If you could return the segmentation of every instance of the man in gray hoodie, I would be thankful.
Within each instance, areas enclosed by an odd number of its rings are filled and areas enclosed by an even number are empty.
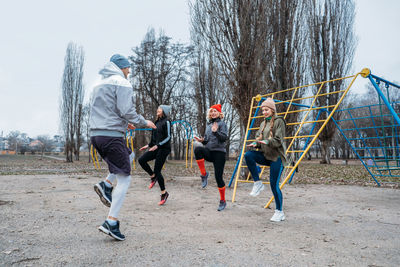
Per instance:
[[[108,163],[109,175],[105,180],[98,183],[94,186],[94,190],[99,196],[101,201],[110,208],[107,219],[99,228],[99,230],[120,241],[125,240],[125,236],[120,232],[118,216],[131,180],[131,163],[134,157],[133,153],[126,145],[124,141],[125,132],[129,123],[144,127],[156,128],[153,122],[146,120],[136,112],[135,104],[132,85],[127,79],[130,69],[130,64],[127,58],[118,54],[115,54],[99,73],[102,77],[101,81],[94,86],[91,104],[90,121],[90,128],[91,142],[100,155]],[[112,183],[117,178],[117,186],[113,190]]]

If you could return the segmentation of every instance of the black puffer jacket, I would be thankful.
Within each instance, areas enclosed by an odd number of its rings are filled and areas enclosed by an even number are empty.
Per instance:
[[[215,119],[211,119],[207,124],[203,143],[207,149],[208,148],[211,151],[217,151],[226,152],[226,141],[228,138],[227,131],[227,127],[225,123],[219,118]],[[218,123],[218,129],[216,132],[212,132],[212,126],[214,122]]]
[[[155,145],[157,145],[159,149],[171,149],[171,122],[165,116],[156,120],[155,124],[157,128],[152,130],[151,140],[149,144],[149,148]]]

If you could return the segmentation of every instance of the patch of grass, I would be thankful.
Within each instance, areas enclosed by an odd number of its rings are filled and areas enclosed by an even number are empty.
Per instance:
[[[95,169],[93,163],[89,162],[87,157],[81,157],[81,160],[70,163],[60,160],[53,159],[45,157],[41,159],[40,155],[0,155],[0,175],[22,175],[65,174],[75,176],[79,179],[84,179],[85,176],[104,177],[108,174],[107,164],[103,161],[100,162],[101,170]],[[358,160],[349,161],[349,165],[342,165],[340,160],[333,160],[333,164],[329,165],[323,164],[319,164],[318,160],[310,161],[304,160],[300,165],[293,179],[292,183],[312,184],[350,184],[368,186],[376,186],[375,182],[363,166]],[[189,168],[186,168],[186,161],[168,160],[163,169],[164,176],[168,179],[172,179],[176,177],[195,176],[199,176],[199,172],[196,161],[193,159],[191,168],[189,159],[188,164]],[[391,177],[379,177],[378,179],[384,187],[400,188],[400,179]],[[230,160],[226,162],[224,173],[225,182],[228,184],[230,180],[236,164],[236,160]],[[150,177],[147,174],[136,161],[136,170],[132,170],[132,174],[146,179]],[[206,162],[206,168],[213,176],[213,167],[212,163]],[[153,166],[154,162],[150,162],[150,166]],[[268,170],[266,175],[268,176]]]

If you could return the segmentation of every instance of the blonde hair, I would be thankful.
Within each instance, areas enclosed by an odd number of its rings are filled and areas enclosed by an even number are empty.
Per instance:
[[[267,138],[271,138],[273,137],[273,133],[272,130],[274,125],[275,117],[275,113],[276,112],[272,111],[273,115],[272,113],[270,124],[269,135],[268,133],[269,137]],[[258,140],[262,140],[263,136],[262,134],[267,124],[265,121],[264,125],[263,130],[262,128],[261,135],[255,138]]]
[[[209,120],[213,119],[211,117],[210,110],[211,112],[211,108],[209,108],[207,112],[207,119]],[[219,112],[219,118],[222,119],[224,118],[224,114],[221,112]]]

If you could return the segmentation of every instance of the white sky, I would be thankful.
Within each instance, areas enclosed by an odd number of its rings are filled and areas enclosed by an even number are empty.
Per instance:
[[[59,133],[59,101],[65,52],[68,42],[72,41],[83,46],[86,54],[84,81],[87,92],[97,77],[97,72],[113,53],[131,55],[131,48],[139,45],[149,27],[154,27],[157,32],[161,29],[176,42],[188,43],[190,39],[188,6],[186,0],[131,0],[127,1],[117,0],[112,1],[96,0],[34,0],[23,0],[21,1],[2,1],[0,13],[0,135],[6,136],[10,131],[15,130],[25,133],[32,137],[42,134],[54,135]],[[355,30],[358,37],[358,44],[354,61],[354,73],[368,66],[374,74],[393,81],[400,82],[400,58],[399,45],[400,41],[399,28],[400,1],[394,0],[356,0],[357,10]],[[355,85],[360,88],[364,86],[362,80]]]

